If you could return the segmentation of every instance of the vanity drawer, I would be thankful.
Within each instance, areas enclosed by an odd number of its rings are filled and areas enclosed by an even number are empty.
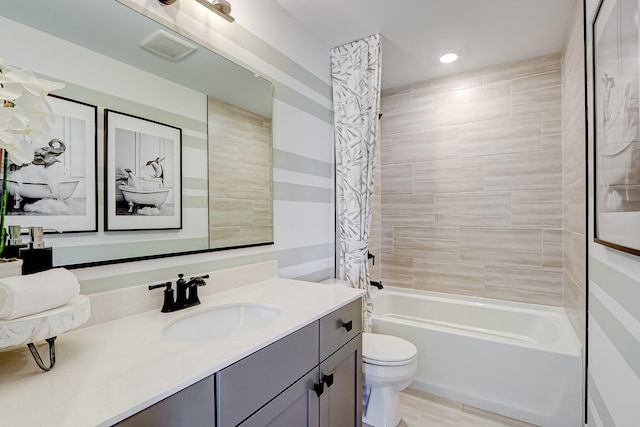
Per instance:
[[[321,362],[350,340],[362,331],[362,299],[358,299],[327,315],[320,320],[320,360]]]
[[[283,338],[222,370],[216,374],[216,390],[218,427],[236,426],[312,369],[317,366],[318,362],[319,329],[317,321]]]

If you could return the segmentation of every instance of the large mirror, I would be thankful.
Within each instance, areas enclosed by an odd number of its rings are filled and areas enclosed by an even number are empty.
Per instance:
[[[96,231],[73,230],[74,217],[62,218],[64,232],[45,235],[45,243],[54,248],[54,265],[74,266],[171,254],[270,243],[273,239],[271,168],[271,146],[272,86],[270,82],[116,1],[94,0],[22,0],[4,3],[0,12],[0,36],[5,41],[0,48],[0,58],[10,65],[30,70],[43,77],[65,83],[65,88],[56,92],[66,104],[95,107],[95,138],[86,138],[85,145],[95,144],[95,193],[85,191],[85,175],[79,178],[76,192],[65,196],[70,203],[81,197],[95,198]],[[44,213],[34,214],[27,209],[19,208],[6,219],[10,225],[49,224],[51,219]],[[152,192],[149,187],[176,186],[161,192],[169,195],[180,194],[169,209],[153,209],[160,199],[143,195],[128,196],[132,185],[139,193]],[[137,216],[124,221],[124,228],[105,231],[105,220],[119,214]],[[181,215],[168,221],[152,221],[143,215],[163,215],[165,211]],[[61,162],[59,174],[71,175],[77,166]],[[125,133],[130,143],[108,140]],[[175,168],[176,156],[181,158],[181,174]],[[90,109],[80,119],[91,121]],[[53,109],[65,119],[70,114]],[[128,202],[128,209],[114,210]],[[23,206],[35,201],[25,199]]]

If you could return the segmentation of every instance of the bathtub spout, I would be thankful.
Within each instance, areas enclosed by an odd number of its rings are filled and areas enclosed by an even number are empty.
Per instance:
[[[374,286],[379,289],[383,289],[383,286],[381,281],[370,281],[370,285],[373,286]]]

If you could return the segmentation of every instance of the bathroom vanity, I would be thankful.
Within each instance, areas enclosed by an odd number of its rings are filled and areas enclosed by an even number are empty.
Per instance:
[[[58,343],[58,365],[48,373],[37,373],[22,353],[0,353],[0,411],[8,425],[138,426],[142,425],[165,426],[299,426],[361,426],[361,291],[346,287],[275,278],[201,298],[203,304],[174,313],[160,313],[160,309],[68,333],[60,337]],[[279,310],[279,318],[252,329],[217,339],[175,340],[162,335],[168,325],[199,312],[239,304],[272,306]]]
[[[192,427],[231,426],[326,426],[360,426],[361,414],[361,302],[356,300],[210,376],[117,424],[118,427],[131,427],[145,425],[164,427],[188,425]]]

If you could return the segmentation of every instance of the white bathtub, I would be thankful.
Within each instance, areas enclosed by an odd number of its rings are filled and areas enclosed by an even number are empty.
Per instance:
[[[411,387],[467,404],[545,427],[579,427],[582,422],[582,349],[562,308],[389,287],[373,292],[373,331],[402,337],[414,343],[418,349],[418,373]]]

